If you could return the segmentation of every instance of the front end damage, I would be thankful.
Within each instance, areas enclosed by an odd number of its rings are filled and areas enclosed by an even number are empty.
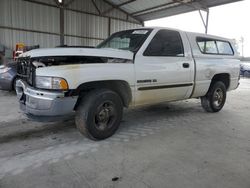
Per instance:
[[[81,49],[63,48],[61,49],[49,49],[33,50],[23,54],[19,59],[18,57],[17,74],[18,78],[16,84],[16,90],[21,109],[27,114],[38,116],[59,116],[69,114],[73,112],[78,98],[79,92],[77,87],[69,88],[68,81],[61,77],[57,77],[62,69],[65,71],[70,67],[76,69],[82,64],[99,64],[102,68],[102,64],[117,64],[132,63],[133,53],[128,51],[105,49]],[[74,72],[70,72],[71,75],[67,75],[70,80],[74,82],[79,77],[74,77]],[[64,88],[54,84],[57,84],[62,81]],[[77,65],[75,66],[67,66],[69,65]]]
[[[16,91],[17,95],[20,105],[21,111],[22,109],[24,113],[39,116],[57,116],[69,114],[73,112],[77,99],[77,97],[65,97],[65,93],[64,92],[60,92],[54,91],[56,92],[40,90],[31,87],[25,82],[21,80],[18,80],[16,84]]]
[[[35,87],[35,72],[37,67],[33,64],[30,58],[20,58],[18,61],[18,65],[17,69],[18,79],[16,83],[16,89],[17,97],[19,101],[21,110],[25,113],[37,116],[57,116],[64,115],[72,113],[77,100],[77,96],[66,96],[66,91],[62,91],[56,90],[53,91],[49,90],[45,90],[39,89]]]

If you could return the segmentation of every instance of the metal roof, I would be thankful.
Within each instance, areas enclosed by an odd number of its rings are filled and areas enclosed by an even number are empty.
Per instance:
[[[104,0],[105,2],[110,4],[112,7],[120,10],[127,13],[127,14],[135,19],[140,21],[144,21],[166,17],[189,12],[197,10],[206,10],[211,7],[217,6],[230,3],[236,2],[242,0]]]

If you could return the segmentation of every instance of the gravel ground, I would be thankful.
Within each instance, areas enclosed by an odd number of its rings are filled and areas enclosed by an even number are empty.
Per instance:
[[[77,131],[72,119],[51,123],[39,123],[30,121],[19,112],[16,98],[14,93],[0,91],[0,187],[21,188],[33,188],[40,187],[49,188],[90,187],[97,188],[102,187],[106,188],[113,187],[135,188],[139,187],[200,188],[250,188],[250,110],[249,106],[250,96],[250,79],[241,79],[241,86],[236,90],[228,93],[226,105],[221,112],[213,114],[204,112],[201,107],[199,100],[195,99],[158,105],[130,110],[126,110],[119,130],[114,136],[104,141],[94,142],[87,139]]]

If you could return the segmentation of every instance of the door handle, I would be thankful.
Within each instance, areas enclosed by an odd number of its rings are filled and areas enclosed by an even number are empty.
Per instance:
[[[183,68],[189,68],[190,64],[189,66],[189,63],[183,63]]]

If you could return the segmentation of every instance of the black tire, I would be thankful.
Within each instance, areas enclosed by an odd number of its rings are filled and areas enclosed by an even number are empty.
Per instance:
[[[120,123],[122,119],[123,111],[123,104],[119,95],[112,91],[105,89],[100,90],[94,90],[87,94],[82,100],[77,108],[76,113],[75,122],[78,129],[82,134],[93,140],[100,140],[105,139],[113,135],[119,127]]]
[[[218,81],[214,83],[210,86],[208,93],[205,96],[201,97],[201,102],[203,109],[207,111],[208,112],[219,112],[223,107],[225,103],[226,99],[226,91],[227,93],[226,87],[224,83],[220,81]]]
[[[15,93],[16,91],[16,84],[17,78],[14,78],[12,82],[12,89]]]

